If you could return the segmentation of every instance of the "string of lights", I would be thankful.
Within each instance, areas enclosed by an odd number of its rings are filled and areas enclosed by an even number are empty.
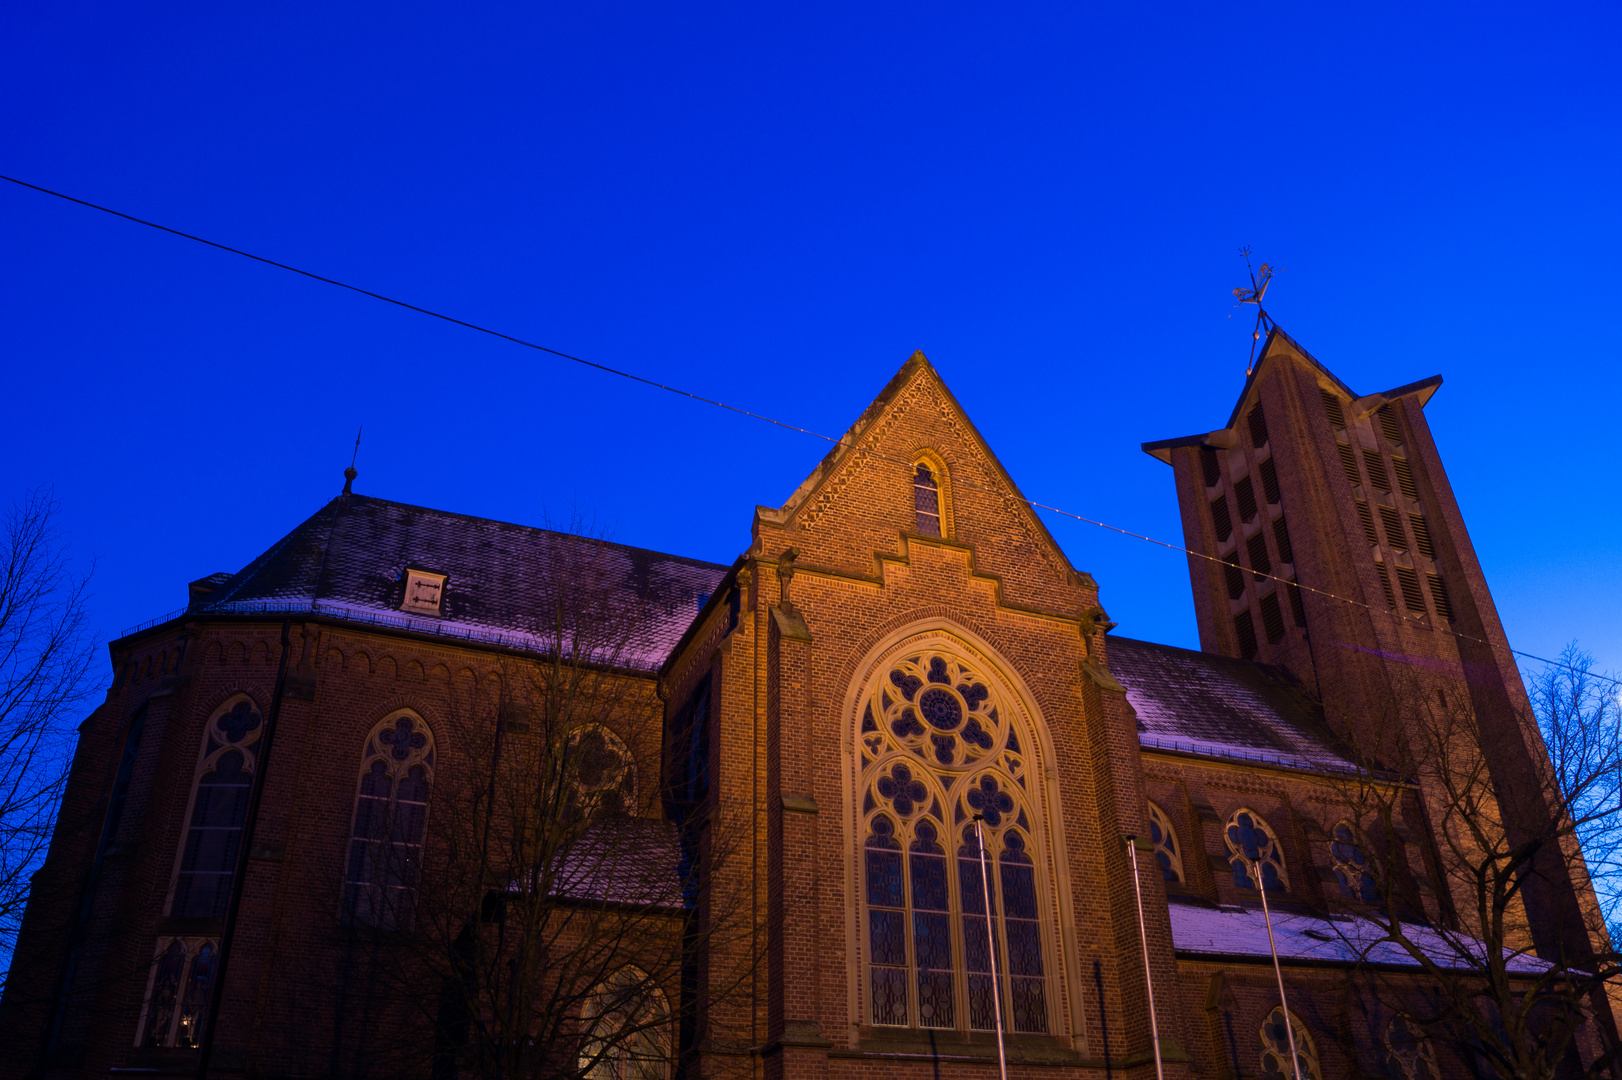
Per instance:
[[[656,389],[852,450],[872,459],[901,466],[911,473],[916,464],[909,459],[890,456],[850,440],[850,435],[836,437],[518,337],[513,335],[297,267],[1,173],[0,180],[333,286]],[[1016,490],[1008,491],[954,477],[954,485],[985,491],[1000,498],[1011,496],[1034,510],[1040,510],[1213,563],[1226,564],[1225,559],[1025,497]],[[1423,617],[1392,609],[1380,609],[1361,600],[1303,584],[1271,574],[1248,571],[1257,577],[1390,617],[1422,629],[1441,633],[1495,650],[1507,648],[1480,637],[1430,623]],[[1608,682],[1622,689],[1622,680],[1510,647],[1509,654]]]

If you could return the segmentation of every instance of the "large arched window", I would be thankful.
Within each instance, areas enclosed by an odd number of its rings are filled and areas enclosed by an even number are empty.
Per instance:
[[[207,725],[203,755],[194,788],[186,836],[176,877],[171,914],[177,917],[220,919],[226,915],[250,795],[263,723],[259,710],[247,696],[238,696],[219,707]]]
[[[404,710],[383,720],[369,734],[364,748],[347,862],[344,901],[345,916],[357,922],[378,927],[401,927],[409,925],[422,854],[435,755],[432,734],[420,717]]]
[[[1261,815],[1247,808],[1241,808],[1232,815],[1224,832],[1235,884],[1241,888],[1258,888],[1254,877],[1259,877],[1267,890],[1277,892],[1287,888],[1288,882],[1282,855],[1277,839]]]
[[[665,996],[644,972],[629,966],[608,977],[590,993],[584,1009],[585,1032],[580,1045],[579,1070],[587,1080],[666,1080],[671,1071],[671,1017]]]
[[[938,646],[907,653],[889,663],[859,705],[862,756],[859,794],[864,905],[861,930],[867,1022],[878,1025],[989,1031],[996,1026],[995,1000],[1001,1000],[1004,1025],[1015,1032],[1049,1031],[1049,1002],[1040,862],[1042,839],[1035,814],[1038,768],[1028,757],[1035,751],[977,664]],[[986,940],[988,893],[997,964]],[[982,836],[989,879],[982,877]]]
[[[1175,832],[1165,811],[1152,801],[1148,803],[1150,835],[1155,857],[1167,882],[1181,883],[1185,880],[1180,851]]]

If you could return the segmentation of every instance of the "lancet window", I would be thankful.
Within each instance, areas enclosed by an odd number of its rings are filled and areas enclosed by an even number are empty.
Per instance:
[[[1354,826],[1349,821],[1342,821],[1334,827],[1332,840],[1329,846],[1333,872],[1343,895],[1367,902],[1379,901],[1380,894],[1366,857],[1358,841]]]
[[[868,1021],[876,1025],[975,1030],[993,1030],[1000,1003],[1004,1027],[1015,1032],[1049,1031],[1045,919],[1038,856],[1043,841],[1036,812],[1034,748],[975,664],[942,650],[922,650],[895,661],[862,703],[860,720],[864,986]]]
[[[244,695],[226,703],[212,716],[207,726],[202,758],[194,788],[185,842],[181,853],[171,911],[175,917],[223,918],[226,914],[264,724],[257,706]]]
[[[347,867],[344,900],[345,915],[356,922],[381,927],[401,927],[409,925],[420,868],[435,759],[433,738],[426,724],[413,713],[401,711],[380,722],[367,737],[363,751]]]
[[[929,464],[920,462],[916,465],[914,485],[915,499],[915,527],[917,532],[923,535],[939,537],[943,536],[939,484],[935,472]]]
[[[212,938],[179,937],[160,939],[153,963],[145,1006],[137,1042],[138,1046],[193,1048],[199,1045],[217,961],[218,942]]]
[[[1152,801],[1148,803],[1150,836],[1155,857],[1167,882],[1181,883],[1185,880],[1180,851],[1175,832],[1164,810]]]
[[[1247,808],[1242,808],[1232,815],[1224,833],[1235,884],[1241,888],[1257,889],[1257,877],[1269,892],[1283,891],[1288,883],[1282,854],[1276,837],[1261,815]]]
[[[1298,1063],[1300,1080],[1322,1080],[1322,1071],[1314,1042],[1299,1017],[1289,1013],[1290,1030],[1286,1030],[1284,1009],[1275,1007],[1261,1026],[1261,1072],[1263,1080],[1295,1080],[1296,1072],[1292,1064],[1289,1036],[1293,1030],[1295,1057]]]

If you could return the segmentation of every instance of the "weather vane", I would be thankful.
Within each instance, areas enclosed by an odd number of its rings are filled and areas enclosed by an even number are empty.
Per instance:
[[[1251,249],[1247,246],[1240,249],[1240,254],[1245,258],[1250,277],[1251,286],[1248,290],[1242,286],[1233,289],[1233,294],[1239,304],[1254,304],[1257,308],[1257,315],[1250,358],[1246,373],[1248,377],[1253,371],[1257,346],[1263,329],[1271,330],[1276,324],[1268,315],[1262,305],[1265,294],[1274,272],[1269,264],[1263,263],[1258,270],[1252,268],[1250,261]]]

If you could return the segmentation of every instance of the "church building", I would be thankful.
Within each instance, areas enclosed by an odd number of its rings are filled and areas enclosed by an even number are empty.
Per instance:
[[[493,737],[530,731],[511,704],[511,668],[560,647],[546,602],[588,548],[600,600],[637,621],[619,648],[584,659],[660,718],[655,736],[604,727],[594,738],[623,813],[684,868],[734,837],[714,876],[745,928],[672,977],[650,1015],[672,1017],[629,1052],[586,1069],[594,1080],[668,1080],[742,1074],[769,1080],[1083,1080],[1270,1077],[1469,1077],[1472,1062],[1423,1038],[1369,981],[1425,992],[1416,968],[1397,953],[1357,955],[1344,930],[1380,893],[1356,793],[1383,784],[1404,886],[1421,921],[1467,925],[1466,899],[1451,893],[1432,794],[1387,771],[1405,707],[1467,710],[1495,785],[1534,775],[1546,759],[1498,616],[1424,415],[1440,376],[1374,394],[1354,391],[1276,328],[1222,427],[1148,444],[1181,507],[1200,651],[1123,637],[1108,614],[1108,585],[1070,562],[929,361],[916,353],[781,506],[756,506],[745,550],[728,566],[343,492],[244,567],[191,582],[185,607],[111,642],[106,700],[85,720],[57,831],[35,888],[0,1010],[8,1078],[196,1074],[205,1041],[214,1076],[475,1075],[451,1054],[385,1068],[369,1033],[351,928],[403,934],[418,878],[378,871],[377,815],[418,823],[385,843],[424,876],[449,857],[428,825],[462,813],[448,794]],[[1541,956],[1580,955],[1583,884],[1565,877],[1527,889],[1525,919]],[[707,996],[724,952],[752,959],[736,985]],[[692,808],[703,805],[708,839],[688,841]]]

